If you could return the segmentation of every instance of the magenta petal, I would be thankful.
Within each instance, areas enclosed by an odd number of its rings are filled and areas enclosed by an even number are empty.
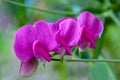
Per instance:
[[[46,50],[51,51],[56,51],[57,47],[57,42],[56,42],[54,37],[51,31],[50,30],[48,23],[44,21],[40,21],[36,22],[33,26],[34,26],[37,33],[37,37],[39,40],[40,45],[45,47]]]
[[[26,62],[21,62],[21,64],[19,72],[20,76],[25,77],[29,77],[33,75],[36,71],[39,63],[38,60],[37,60],[34,58],[31,59]]]
[[[65,18],[61,18],[56,21],[55,25],[58,26],[60,25],[58,24],[62,23],[60,22],[66,19],[75,19],[71,17],[63,17]]]
[[[17,31],[14,43],[14,49],[17,57],[22,61],[26,62],[27,61],[33,57],[34,57],[32,49],[32,46],[35,39],[35,33],[34,28],[30,25],[26,25],[22,27]]]
[[[84,25],[88,27],[86,28],[87,32],[91,35],[94,40],[95,38],[95,40],[100,38],[101,34],[102,33],[104,28],[103,23],[102,21],[91,13],[87,11],[85,11],[81,13],[78,17],[78,21],[81,27]]]
[[[69,56],[71,53],[69,45],[65,42],[65,40],[60,36],[60,32],[62,31],[58,31],[56,35],[56,41],[61,45],[59,46],[65,48],[66,51]]]
[[[94,40],[91,36],[86,30],[86,26],[82,26],[80,31],[81,33],[80,34],[80,38],[78,44],[81,51],[87,50],[86,49],[86,48],[91,47],[92,48],[96,48],[96,44]]]
[[[61,18],[54,23],[53,22],[49,23],[48,22],[49,27],[51,30],[54,36],[59,29],[59,26],[60,22],[66,19],[68,19],[68,17],[63,17],[65,18]]]
[[[85,38],[83,38],[79,41],[78,45],[79,43],[79,47],[80,51],[84,51],[90,46],[90,42]]]
[[[33,45],[33,49],[34,55],[37,59],[40,58],[40,60],[45,60],[49,62],[50,62],[50,56],[48,51],[46,50],[45,49],[45,48],[40,45],[39,40],[36,40]]]
[[[76,20],[72,18],[66,18],[68,19],[64,19],[63,22],[62,20],[59,26],[60,27],[59,30],[61,30],[60,36],[62,36],[69,46],[72,47],[77,45],[80,35],[80,26]]]
[[[55,37],[55,35],[59,28],[59,26],[56,26],[55,23],[48,23],[50,29],[54,37]]]
[[[65,53],[65,49],[63,47],[59,47],[61,48],[58,48],[58,54],[61,58]]]
[[[63,20],[68,19],[75,19],[71,17],[66,17],[58,19],[55,23],[50,22],[52,23],[48,23],[51,30],[54,35],[56,34],[56,33],[59,29],[59,25]]]
[[[96,48],[96,44],[94,40],[91,36],[92,35],[88,35],[90,34],[86,31],[84,31],[83,36],[85,38],[90,42],[90,47],[92,48]]]

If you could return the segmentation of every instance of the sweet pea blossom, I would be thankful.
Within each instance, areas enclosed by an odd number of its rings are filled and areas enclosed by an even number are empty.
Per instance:
[[[60,22],[66,19],[70,19],[67,17],[63,17],[65,18],[61,18],[56,21],[57,22],[52,22],[48,23],[49,25],[49,27],[51,31],[54,36],[55,39],[56,35],[57,31],[58,33],[59,27]],[[59,56],[63,56],[65,52],[65,49],[64,48],[59,45],[61,44],[58,44],[58,50],[55,52],[59,54]]]
[[[70,49],[78,45],[80,49],[82,51],[89,47],[93,48],[97,48],[96,47],[95,39],[96,40],[100,38],[104,28],[102,21],[91,13],[87,11],[84,12],[83,12],[78,16],[77,20],[74,18],[68,17],[59,19],[54,23],[49,23],[45,21],[38,21],[31,25],[28,24],[23,26],[17,31],[14,44],[14,49],[17,57],[21,60],[21,64],[20,68],[19,73],[22,77],[28,77],[34,74],[38,66],[39,62],[38,60],[41,59],[39,60],[43,62],[45,61],[49,62],[51,61],[49,52],[53,52],[57,53],[61,56],[63,56],[66,52],[66,54],[71,55],[71,51]]]
[[[48,26],[47,22],[43,21],[40,21],[36,22],[33,26],[31,25],[25,25],[23,26],[17,31],[14,44],[14,49],[17,57],[21,60],[21,64],[20,68],[19,73],[22,77],[28,77],[34,74],[37,68],[38,64],[38,59],[43,60],[41,61],[46,61],[50,62],[50,56],[49,52],[52,51],[56,51],[57,44]]]
[[[49,24],[49,27],[51,31],[55,38],[56,32],[59,30],[59,26],[60,22],[66,19],[69,19],[71,17],[66,17],[58,19],[56,22],[51,22],[47,23]]]
[[[83,12],[79,15],[77,19],[81,28],[81,31],[79,32],[81,32],[79,41],[78,44],[81,51],[82,49],[82,51],[86,49],[87,47],[96,48],[95,40],[99,39],[100,38],[104,28],[103,23],[100,19],[95,16],[90,12],[86,11]]]
[[[55,31],[55,38],[58,44],[58,52],[61,57],[64,53],[65,51],[69,56],[71,53],[71,52],[70,48],[75,47],[77,45],[79,38],[80,31],[79,33],[80,29],[80,27],[76,19],[72,18],[63,18],[59,20],[55,23],[57,24],[53,24],[56,25],[52,27],[57,27],[57,29],[59,30]]]

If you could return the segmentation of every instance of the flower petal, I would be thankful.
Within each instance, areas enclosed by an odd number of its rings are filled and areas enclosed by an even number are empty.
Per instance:
[[[51,51],[56,51],[57,49],[57,43],[54,38],[54,36],[53,36],[51,31],[50,30],[48,23],[44,21],[40,21],[36,22],[33,26],[34,26],[37,33],[37,36],[39,40],[41,46],[44,46],[46,50]]]
[[[84,32],[83,35],[83,37],[87,39],[90,43],[90,47],[92,48],[96,48],[96,44],[94,40],[91,36],[91,35],[88,34],[90,33]]]
[[[91,36],[86,30],[86,26],[84,24],[83,28],[82,26],[80,30],[81,34],[80,32],[80,38],[78,43],[80,50],[80,51],[84,51],[85,50],[89,47],[94,48],[96,48],[96,45],[94,40]]]
[[[81,51],[85,51],[90,45],[90,43],[86,38],[82,38],[79,42],[79,50]]]
[[[53,22],[49,23],[48,24],[50,29],[52,33],[52,36],[53,34],[55,38],[55,35],[59,28],[59,26],[56,26],[55,23],[51,23]]]
[[[66,19],[71,19],[69,18],[73,19],[75,18],[69,17],[64,17],[59,19],[58,19],[55,24],[56,26],[60,26],[59,25],[61,22],[62,21]]]
[[[56,35],[56,40],[60,45],[60,49],[61,47],[65,48],[67,54],[70,55],[71,53],[69,45],[68,45],[64,39],[64,38],[61,37],[60,34],[61,31],[58,31]],[[61,52],[59,50],[58,48],[58,52]],[[60,54],[63,55],[63,53]]]
[[[30,25],[26,25],[22,27],[17,31],[14,43],[14,49],[17,57],[22,61],[26,62],[27,61],[33,57],[34,57],[32,49],[32,46],[35,39],[35,33],[34,28]]]
[[[45,48],[41,46],[39,40],[36,40],[33,45],[33,49],[34,55],[37,59],[39,58],[41,60],[45,59],[46,61],[50,62],[50,57],[49,53]]]
[[[69,19],[71,17],[63,17],[65,18],[61,18],[54,23],[53,22],[49,23],[47,24],[49,24],[49,28],[50,28],[54,36],[59,29],[59,26],[60,22],[66,19]]]
[[[64,19],[63,22],[62,20],[59,26],[60,27],[59,30],[61,30],[60,36],[62,36],[69,46],[72,47],[77,45],[80,35],[80,27],[78,23],[75,19],[71,18],[66,18],[68,19]]]
[[[63,47],[59,47],[61,48],[58,48],[58,54],[61,58],[65,53],[65,49]]]
[[[100,19],[95,16],[90,12],[86,11],[82,12],[78,17],[78,21],[81,27],[84,25],[88,26],[87,27],[86,29],[88,33],[92,36],[93,40],[94,38],[95,40],[100,38],[102,31],[103,33],[103,27],[104,29],[103,23]]]
[[[21,64],[19,72],[20,76],[25,77],[29,77],[33,75],[36,71],[39,63],[38,60],[37,60],[34,58],[31,59],[26,62],[21,62]]]

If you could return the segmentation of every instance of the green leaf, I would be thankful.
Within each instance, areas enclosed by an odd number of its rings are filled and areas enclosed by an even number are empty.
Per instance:
[[[90,80],[116,80],[115,76],[108,64],[104,62],[105,63],[96,63],[90,64],[89,69],[89,74]]]
[[[96,48],[93,52],[93,58],[98,58],[98,57],[101,53],[102,46],[103,44],[103,39],[104,41],[103,36],[100,40],[96,41],[96,42],[97,47]]]
[[[85,51],[81,53],[81,58],[84,59],[89,59],[89,53],[86,51]]]
[[[115,25],[111,24],[110,27],[109,25],[106,31],[105,40],[105,46],[108,50],[109,52],[108,56],[109,55],[113,58],[120,58],[120,53],[119,55],[120,49],[120,43],[119,45],[120,41],[120,28]]]

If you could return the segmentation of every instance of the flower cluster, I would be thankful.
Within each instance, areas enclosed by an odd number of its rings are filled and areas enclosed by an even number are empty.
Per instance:
[[[23,26],[17,31],[14,44],[14,48],[16,55],[21,61],[21,66],[19,72],[20,75],[24,77],[27,77],[32,75],[36,70],[39,62],[37,61],[39,60],[43,62],[44,61],[50,62],[51,61],[50,54],[49,52],[53,52],[58,53],[59,56],[62,56],[66,54],[69,55],[71,55],[71,51],[70,49],[76,46],[79,46],[79,49],[82,51],[89,47],[94,48],[96,48],[95,40],[99,39],[103,30],[104,27],[102,21],[95,16],[91,13],[87,11],[85,11],[80,14],[77,19],[70,17],[68,17],[62,18],[55,22],[47,22],[42,20],[40,21],[35,22],[33,25],[29,25],[29,24]]]

